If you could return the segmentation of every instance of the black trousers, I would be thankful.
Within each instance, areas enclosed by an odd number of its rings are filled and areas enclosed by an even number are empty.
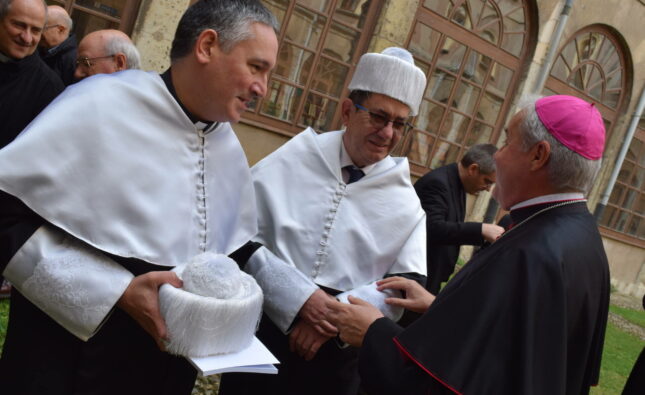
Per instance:
[[[197,372],[185,359],[160,351],[152,338],[132,319],[119,309],[115,309],[98,333],[87,342],[83,342],[71,334],[31,303],[14,288],[12,292],[8,330],[0,364],[0,384],[3,394],[19,395],[64,394],[166,394],[170,395],[191,394]]]
[[[305,360],[289,350],[288,337],[277,328],[266,315],[264,315],[257,336],[281,362],[278,366],[279,374],[275,375],[262,374],[229,373],[223,374],[220,386],[220,395],[254,395],[258,394],[267,395],[357,395],[360,382],[357,369],[358,357],[358,349],[351,347],[341,349],[333,339],[325,343],[310,362]]]

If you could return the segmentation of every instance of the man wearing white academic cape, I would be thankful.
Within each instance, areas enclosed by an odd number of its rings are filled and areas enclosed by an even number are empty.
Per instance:
[[[342,115],[346,130],[317,134],[313,129],[306,129],[252,168],[259,219],[259,233],[255,240],[266,247],[256,251],[244,268],[255,277],[265,293],[265,314],[257,335],[281,361],[278,376],[227,374],[222,379],[221,394],[356,394],[359,386],[356,367],[357,349],[340,344],[335,338],[336,329],[325,320],[325,301],[334,297],[346,302],[349,295],[368,300],[379,307],[385,315],[397,321],[403,311],[386,305],[385,300],[390,295],[376,290],[375,281],[391,275],[402,275],[425,283],[425,215],[411,184],[407,159],[388,156],[407,128],[409,116],[417,114],[426,82],[425,74],[415,65],[411,54],[402,48],[389,48],[381,53],[368,53],[361,57],[349,87],[351,94],[342,103]]]
[[[0,270],[14,284],[7,336],[0,365],[1,392],[8,394],[191,394],[197,372],[186,360],[163,351],[168,331],[159,311],[158,288],[166,282],[177,288],[183,284],[171,269],[206,251],[229,255],[241,247],[256,233],[257,225],[253,188],[246,157],[229,123],[238,121],[252,99],[265,94],[268,74],[277,61],[276,18],[258,1],[201,1],[191,6],[180,20],[171,51],[171,68],[162,75],[135,70],[90,77],[68,88],[12,143],[0,151]]]

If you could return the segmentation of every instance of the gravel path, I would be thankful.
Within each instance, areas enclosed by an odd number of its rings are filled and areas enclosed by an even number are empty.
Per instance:
[[[198,377],[192,392],[192,395],[218,395],[220,375],[213,375],[206,377]]]
[[[609,321],[621,329],[640,338],[641,340],[645,341],[645,328],[628,321],[621,316],[610,312],[609,315]],[[643,309],[642,300],[632,296],[619,294],[615,292],[611,294],[611,299],[610,303],[613,305],[634,310],[639,310]]]

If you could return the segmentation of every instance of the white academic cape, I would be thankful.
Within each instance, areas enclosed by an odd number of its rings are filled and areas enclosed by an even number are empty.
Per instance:
[[[383,278],[388,273],[418,273],[426,276],[425,214],[411,183],[407,159],[388,157],[378,162],[372,170],[359,181],[348,185],[342,180],[340,158],[343,131],[317,134],[309,127],[253,167],[251,171],[256,192],[259,226],[257,239],[288,266],[298,269],[299,276],[292,275],[262,248],[252,256],[247,267],[262,287],[265,295],[265,311],[282,331],[286,332],[303,304],[319,285],[343,291],[339,298],[343,300],[349,293],[366,299],[397,320],[402,312],[387,305],[382,300],[389,295],[376,291],[373,282]]]
[[[200,130],[191,122],[157,74],[132,70],[109,75],[97,75],[69,87],[26,128],[15,141],[0,151],[0,189],[17,197],[50,224],[40,227],[14,256],[3,273],[29,300],[78,337],[86,340],[96,331],[130,282],[132,274],[100,252],[135,258],[158,265],[178,266],[205,250],[227,255],[245,244],[257,231],[254,194],[246,157],[229,123],[221,123],[211,130]]]

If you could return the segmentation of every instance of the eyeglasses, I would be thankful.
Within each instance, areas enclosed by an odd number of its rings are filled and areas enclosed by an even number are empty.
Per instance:
[[[359,104],[353,104],[358,109],[367,112],[369,115],[371,123],[374,127],[380,130],[386,127],[390,123],[392,123],[392,129],[397,133],[404,133],[411,129],[414,126],[405,121],[399,120],[392,120],[385,116],[381,114],[373,112]]]
[[[77,58],[76,63],[77,67],[81,65],[90,68],[95,65],[94,61],[104,59],[111,58],[115,56],[113,55],[106,55],[108,56],[94,57],[95,58],[81,57]]]
[[[46,30],[52,28],[62,26],[59,24],[53,24],[55,25],[50,25],[44,26],[43,30]]]

